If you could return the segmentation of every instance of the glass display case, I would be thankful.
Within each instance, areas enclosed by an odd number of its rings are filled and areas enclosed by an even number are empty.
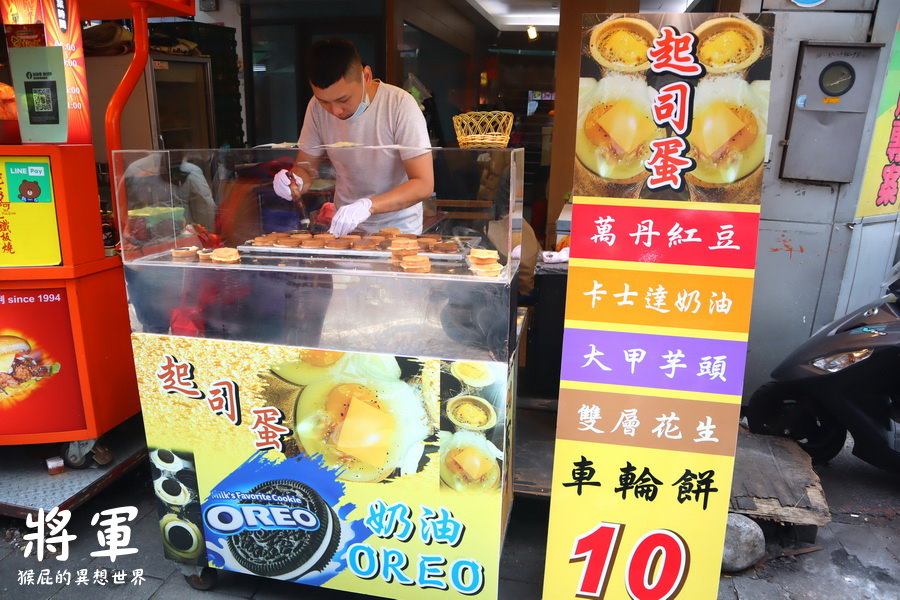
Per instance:
[[[409,231],[362,224],[359,230],[341,238],[330,236],[321,218],[342,182],[327,158],[316,166],[316,177],[290,202],[273,193],[272,176],[293,164],[297,149],[115,152],[113,167],[140,392],[167,557],[200,568],[219,568],[392,598],[496,596],[500,550],[512,495],[512,418],[514,413],[516,342],[514,330],[522,192],[522,149],[431,149],[435,194],[423,202],[422,231]],[[365,165],[367,153],[400,153],[402,148],[328,147],[332,159],[351,152]],[[266,548],[288,548],[286,557],[266,555]]]

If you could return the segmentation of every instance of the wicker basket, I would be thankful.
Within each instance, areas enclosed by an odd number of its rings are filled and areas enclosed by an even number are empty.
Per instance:
[[[500,111],[493,111],[489,112],[470,112],[458,115],[452,117],[454,128],[459,146],[463,148],[505,148],[508,144],[514,116],[512,112]]]

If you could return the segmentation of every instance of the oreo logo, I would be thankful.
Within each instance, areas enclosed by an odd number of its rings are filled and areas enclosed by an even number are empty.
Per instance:
[[[299,578],[309,573],[323,570],[336,554],[341,542],[341,523],[333,509],[314,489],[298,481],[282,479],[260,483],[245,493],[235,492],[221,492],[237,502],[228,504],[217,502],[204,509],[204,521],[210,530],[227,537],[227,545],[231,558],[226,558],[226,568],[238,566],[253,574],[290,580]]]
[[[320,527],[319,519],[310,510],[299,507],[291,507],[250,504],[244,504],[237,506],[221,504],[211,506],[205,510],[204,519],[207,526],[215,532],[226,535],[234,534],[244,530],[265,530],[298,529],[306,531],[314,531]]]

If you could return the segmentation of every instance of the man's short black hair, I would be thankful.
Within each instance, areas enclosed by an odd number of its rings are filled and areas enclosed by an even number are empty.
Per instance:
[[[320,89],[328,88],[346,75],[353,75],[353,72],[361,67],[361,60],[356,48],[351,41],[340,38],[331,38],[317,41],[310,47],[307,57],[307,70],[311,84]]]

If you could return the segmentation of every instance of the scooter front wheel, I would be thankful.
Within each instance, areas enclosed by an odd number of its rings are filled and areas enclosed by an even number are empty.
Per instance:
[[[816,409],[816,404],[813,399],[787,385],[774,382],[770,382],[758,388],[749,401],[746,413],[750,430],[755,433],[787,437],[795,440],[811,457],[814,463],[823,463],[835,457],[842,450],[846,438],[847,430],[829,416]]]

